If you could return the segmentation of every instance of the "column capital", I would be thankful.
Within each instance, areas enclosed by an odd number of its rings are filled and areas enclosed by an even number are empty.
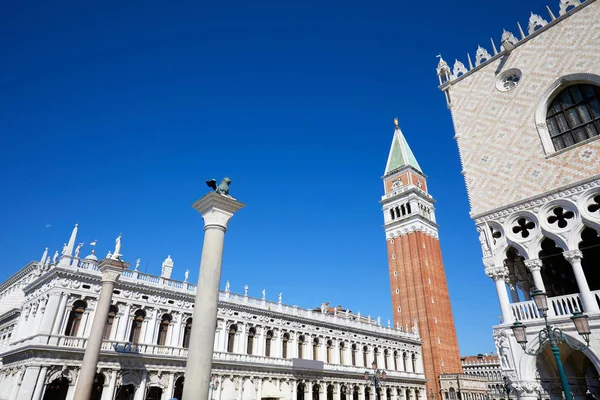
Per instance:
[[[246,205],[231,197],[214,192],[210,192],[192,204],[192,207],[202,214],[205,224],[205,229],[212,226],[220,227],[225,230],[227,227],[228,222],[234,213]]]
[[[102,282],[116,282],[123,271],[127,269],[130,265],[130,263],[127,263],[119,259],[106,258],[99,261],[98,265],[98,269],[102,272]]]
[[[532,272],[535,271],[539,271],[541,268],[543,264],[542,260],[538,259],[529,259],[524,261],[525,266]]]
[[[498,266],[486,269],[485,272],[488,276],[494,280],[503,279],[507,277],[508,275],[508,269],[506,266],[502,265],[503,266]]]
[[[563,252],[563,255],[566,260],[570,263],[577,262],[581,262],[581,260],[583,256],[581,251],[579,250],[569,250],[571,251],[567,251]]]

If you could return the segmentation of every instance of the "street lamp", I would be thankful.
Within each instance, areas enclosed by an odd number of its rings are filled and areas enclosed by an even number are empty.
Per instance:
[[[381,380],[385,380],[387,377],[386,371],[377,369],[377,365],[375,361],[372,361],[372,371],[367,370],[364,374],[364,378],[371,381],[375,388],[375,400],[379,400],[378,395],[378,390],[380,387]]]
[[[506,398],[509,400],[510,400],[510,380],[507,375],[503,377],[504,385],[504,389],[506,394]]]
[[[585,346],[575,343],[571,343],[567,338],[561,329],[550,326],[547,319],[548,301],[546,293],[540,290],[536,290],[531,295],[533,298],[537,308],[544,318],[545,323],[545,327],[538,332],[539,347],[533,351],[526,350],[527,341],[526,326],[519,321],[515,321],[511,327],[516,340],[521,346],[526,354],[533,355],[538,355],[549,342],[555,359],[562,387],[566,400],[573,400],[560,357],[559,349],[557,343],[565,343],[570,347],[576,350],[583,351],[589,347],[589,340],[590,330],[588,320],[588,316],[578,311],[575,312],[571,318],[577,331],[584,339],[586,343]]]

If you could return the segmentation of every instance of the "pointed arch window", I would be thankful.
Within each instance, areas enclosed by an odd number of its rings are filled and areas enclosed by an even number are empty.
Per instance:
[[[285,332],[287,333],[284,333],[282,341],[282,358],[288,358],[288,351],[289,333]]]
[[[247,341],[247,349],[246,353],[249,355],[252,355],[253,353],[253,346],[254,340],[256,333],[256,329],[253,327],[251,327],[248,332]]]
[[[273,331],[269,330],[266,334],[265,345],[265,355],[266,357],[270,357],[271,355],[271,344],[273,336]]]
[[[65,332],[65,336],[77,336],[81,325],[83,315],[87,307],[87,302],[80,300],[78,300],[73,303],[73,306],[69,315]]]
[[[568,86],[556,95],[548,108],[546,116],[546,122],[549,134],[556,151],[564,149],[586,140],[600,135],[600,86],[587,83],[585,84],[576,84]]]
[[[103,340],[109,340],[113,325],[114,324],[114,320],[118,312],[118,310],[116,306],[115,305],[111,305],[109,309],[109,314],[108,312],[107,321],[104,330],[103,336]]]
[[[234,352],[235,337],[237,333],[237,325],[234,324],[230,326],[229,330],[227,346],[227,352],[231,352],[230,353]]]
[[[188,318],[185,325],[184,330],[183,341],[182,346],[185,348],[189,348],[190,339],[191,335],[192,323],[193,319],[192,318]]]
[[[133,319],[129,338],[129,342],[135,344],[139,343],[142,325],[146,316],[145,311],[141,310],[137,310],[134,315],[134,319]]]
[[[159,326],[158,336],[157,341],[157,345],[166,345],[168,331],[172,318],[170,314],[164,314],[161,319]]]

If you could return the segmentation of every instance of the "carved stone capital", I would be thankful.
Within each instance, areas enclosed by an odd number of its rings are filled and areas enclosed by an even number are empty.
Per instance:
[[[245,205],[237,201],[231,197],[215,193],[217,192],[210,192],[195,202],[192,207],[202,214],[205,224],[205,229],[209,227],[218,227],[224,230],[227,228],[228,222],[235,212],[244,207]]]
[[[571,264],[576,263],[580,263],[583,256],[581,251],[579,250],[573,250],[564,252],[563,253],[564,258]]]
[[[508,275],[508,269],[507,267],[502,265],[503,266],[498,266],[486,269],[485,272],[489,277],[495,280],[501,279],[505,279]]]
[[[524,261],[525,266],[532,272],[536,271],[540,271],[543,264],[542,260],[538,259],[530,259]]]
[[[514,391],[518,393],[519,397],[523,396],[528,397],[537,397],[540,390],[540,386],[538,382],[532,381],[518,381],[513,383],[512,381],[511,386]]]
[[[493,257],[484,257],[482,260],[485,268],[486,270],[495,266],[495,262]]]

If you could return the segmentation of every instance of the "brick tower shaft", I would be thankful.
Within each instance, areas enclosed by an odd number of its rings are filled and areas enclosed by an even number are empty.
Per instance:
[[[427,398],[434,394],[436,399],[440,399],[439,375],[443,373],[462,373],[460,356],[438,236],[438,232],[433,205],[435,201],[427,191],[426,178],[395,120],[396,128],[383,180],[385,193],[381,201],[383,207],[387,245],[390,283],[394,322],[396,326],[411,327],[416,319],[423,344],[422,350],[424,370],[427,380]]]

